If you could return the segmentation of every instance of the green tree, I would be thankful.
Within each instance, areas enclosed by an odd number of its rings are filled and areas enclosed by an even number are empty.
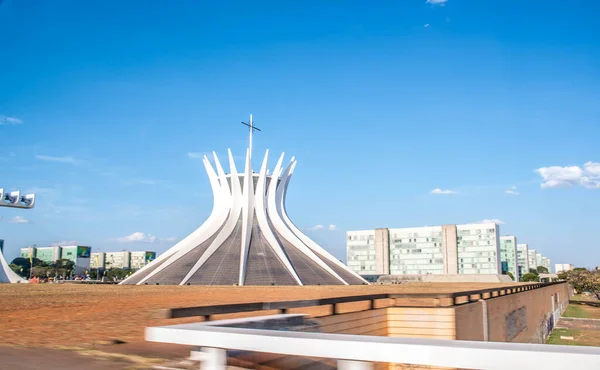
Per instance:
[[[23,267],[12,263],[9,266],[11,269],[13,271],[22,277],[26,277],[23,274]]]
[[[15,271],[21,276],[25,278],[30,278],[30,272],[32,267],[42,266],[46,264],[41,260],[36,258],[32,258],[31,263],[29,258],[17,257],[10,263],[19,267],[18,271]]]
[[[585,269],[583,270],[574,270],[576,269],[567,272],[567,281],[572,284],[573,288],[579,293],[588,292],[594,295],[598,299],[600,299],[600,271],[589,271]]]
[[[568,278],[568,273],[567,271],[563,271],[557,274],[558,278],[558,279],[563,280],[567,280]]]
[[[40,278],[44,278],[48,277],[53,276],[55,275],[55,271],[53,267],[49,266],[34,266],[32,270],[32,276],[36,276]]]
[[[530,267],[529,272],[530,273],[537,275],[538,275],[537,269],[531,269]]]
[[[508,275],[514,282],[515,280],[515,278],[513,274],[509,271],[505,274]]]
[[[549,273],[548,269],[546,267],[542,266],[538,266],[537,269],[538,274],[545,274]]]
[[[54,276],[58,276],[65,277],[70,276],[73,271],[74,271],[75,266],[74,262],[68,259],[57,259],[52,265],[54,272]]]
[[[109,270],[107,275],[109,280],[122,280],[133,273],[134,272],[130,269],[124,268],[125,269],[117,268],[113,268]]]
[[[539,282],[540,280],[540,278],[538,274],[536,274],[529,272],[531,273],[524,274],[521,279],[521,282]]]

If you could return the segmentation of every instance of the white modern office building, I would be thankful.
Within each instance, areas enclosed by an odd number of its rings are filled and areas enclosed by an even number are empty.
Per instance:
[[[517,238],[514,236],[501,236],[500,239],[500,258],[503,272],[510,272],[516,280],[514,281],[519,281],[521,275],[518,267],[517,254]]]
[[[528,259],[529,269],[537,269],[538,264],[537,266],[536,255],[537,253],[535,249],[528,249]]]
[[[102,252],[93,252],[92,254],[91,252],[90,263],[90,268],[93,269],[104,268],[105,266],[106,257],[106,253]]]
[[[542,266],[546,268],[550,274],[551,272],[552,274],[551,261],[548,257],[542,256]]]
[[[105,268],[130,268],[130,258],[131,256],[129,251],[122,251],[118,252],[105,252]]]
[[[364,230],[362,231],[354,231],[352,234],[348,233],[347,244],[347,264],[350,269],[362,275],[389,274],[389,265],[386,270],[382,265],[378,270],[376,263],[376,259],[375,236],[376,230]],[[380,263],[382,263],[384,259],[380,258]]]
[[[152,251],[132,251],[130,255],[130,268],[135,269],[139,269],[145,266],[151,262],[156,258],[156,252]]]
[[[536,262],[536,267],[541,266],[543,266],[543,255],[541,253],[537,253],[537,251],[535,256]]]
[[[570,264],[555,264],[555,273],[559,273],[569,271],[574,269],[574,265]]]
[[[519,279],[525,274],[529,272],[530,268],[528,254],[528,244],[517,244],[517,267],[518,269]]]
[[[91,262],[91,268],[101,268],[105,269],[116,268],[128,268],[136,270],[141,268],[153,261],[156,257],[156,252],[152,251],[120,251],[118,252],[98,252],[92,253]]]
[[[70,246],[60,246],[38,247],[28,247],[20,249],[20,258],[36,258],[50,264],[59,259],[66,259],[72,261],[75,266],[74,274],[85,274],[90,267],[91,246],[82,246],[72,245]]]
[[[347,231],[347,264],[354,271],[362,275],[390,274],[395,275],[460,274],[501,274],[501,269],[499,245],[499,226],[493,223],[482,224],[450,225],[408,228],[382,228],[373,230]]]

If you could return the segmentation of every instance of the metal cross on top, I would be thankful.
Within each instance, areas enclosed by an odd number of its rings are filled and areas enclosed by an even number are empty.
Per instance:
[[[256,131],[261,131],[260,129],[254,126],[252,118],[252,114],[251,113],[249,123],[247,123],[242,121],[241,123],[249,127],[250,131],[249,142],[249,149],[250,157],[251,159],[252,151],[252,141],[253,133],[256,129]]]

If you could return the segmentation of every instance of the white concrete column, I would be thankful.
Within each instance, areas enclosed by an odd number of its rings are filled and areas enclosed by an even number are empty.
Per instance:
[[[203,357],[200,367],[201,370],[226,370],[227,365],[226,358],[226,350],[218,348],[203,347],[201,350]]]
[[[343,370],[370,370],[374,369],[374,367],[372,363],[368,362],[357,361],[345,360],[338,360],[337,363],[337,368]]]
[[[489,329],[488,314],[487,303],[485,300],[481,299],[478,301],[481,302],[482,306],[483,327],[483,341],[489,341]]]

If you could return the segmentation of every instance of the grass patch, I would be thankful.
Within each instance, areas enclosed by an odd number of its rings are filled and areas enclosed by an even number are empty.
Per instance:
[[[593,296],[578,294],[574,295],[573,295],[570,300],[572,301],[589,302],[599,302],[599,300],[595,299]]]
[[[600,307],[595,307],[586,305],[574,304],[569,304],[562,316],[564,317],[581,318],[596,319],[600,319]]]
[[[550,335],[546,343],[548,344],[561,345],[588,346],[600,346],[600,333],[596,330],[584,330],[566,329],[561,328],[557,329],[554,329]],[[559,338],[562,336],[566,336],[573,337],[573,340],[568,340]]]
[[[583,345],[576,340],[580,334],[580,330],[564,329],[554,329],[547,340],[547,344],[566,345]],[[574,340],[566,340],[559,338],[562,336],[569,336],[574,338]]]

